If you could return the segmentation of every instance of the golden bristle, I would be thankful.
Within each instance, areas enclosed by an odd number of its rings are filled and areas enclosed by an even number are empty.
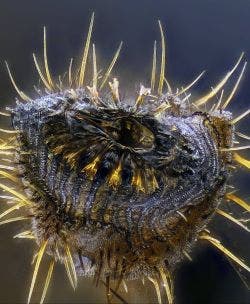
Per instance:
[[[183,254],[186,256],[189,261],[192,261],[192,259],[190,255],[184,250],[183,249]]]
[[[225,152],[234,151],[243,150],[250,149],[250,145],[245,145],[247,146],[240,146],[228,148],[221,148],[220,151]]]
[[[83,86],[85,76],[85,72],[86,68],[87,60],[89,49],[92,33],[94,21],[94,15],[95,17],[94,11],[91,16],[91,18],[88,33],[85,45],[83,54],[82,59],[79,76],[78,85],[79,87]]]
[[[69,66],[68,71],[68,79],[69,87],[73,86],[72,85],[72,72],[73,58],[72,59],[71,57]]]
[[[237,123],[246,116],[250,113],[250,109],[248,109],[248,110],[242,113],[242,114],[235,118],[231,120],[231,124],[233,124],[233,125]]]
[[[3,225],[10,223],[19,221],[31,219],[29,217],[19,216],[20,217],[16,217],[5,220],[0,222],[0,226]]]
[[[155,87],[156,73],[156,66],[157,50],[157,43],[158,42],[154,41],[153,57],[152,64],[151,80],[151,91],[153,92]]]
[[[245,135],[245,134],[239,132],[235,132],[235,134],[244,139],[249,140],[250,140],[250,136]]]
[[[198,82],[199,79],[203,76],[206,71],[205,70],[201,72],[190,84],[185,87],[179,92],[175,95],[178,96],[189,90],[196,82]]]
[[[20,179],[15,176],[4,171],[0,170],[0,176],[4,177],[16,183],[19,183],[20,181]]]
[[[112,297],[111,293],[110,284],[110,276],[106,276],[106,292],[107,304],[111,304]]]
[[[215,107],[214,106],[214,111],[218,110],[220,108],[222,101],[224,93],[224,90],[222,89],[219,100],[218,101]]]
[[[250,169],[250,160],[248,160],[244,158],[237,153],[235,153],[234,152],[233,157],[235,161],[249,169]]]
[[[93,44],[93,69],[93,89],[94,87],[96,91],[97,89],[97,83],[98,79],[97,68],[97,61],[95,48],[95,44]]]
[[[15,146],[13,145],[14,146],[9,146],[5,144],[4,145],[0,145],[0,150],[14,150],[19,146]]]
[[[158,20],[159,28],[160,28],[161,40],[161,65],[159,81],[158,90],[158,94],[161,95],[163,90],[164,81],[165,75],[166,55],[166,50],[165,39],[162,27],[160,20]]]
[[[8,113],[0,111],[0,115],[8,117],[12,116],[10,115],[12,114]]]
[[[2,169],[15,172],[16,174],[18,171],[16,167],[9,166],[3,165],[5,164],[0,164],[0,169]],[[5,159],[4,161],[6,161]]]
[[[51,88],[53,88],[54,85],[53,84],[52,78],[49,70],[47,55],[47,46],[46,31],[46,27],[44,27],[44,38],[43,42],[44,50],[43,49],[44,53],[44,62],[45,70],[47,78],[48,83]]]
[[[153,283],[153,284],[155,288],[156,294],[157,294],[158,304],[162,304],[161,295],[161,294],[158,281],[157,280],[150,277],[147,278]]]
[[[28,205],[32,205],[33,203],[25,197],[25,196],[18,192],[5,185],[0,183],[0,188],[12,194],[19,199],[24,202]]]
[[[53,259],[50,263],[47,275],[44,286],[43,292],[41,297],[40,304],[43,304],[45,297],[47,293],[47,292],[51,279],[54,268],[55,261]]]
[[[77,276],[74,263],[73,260],[70,250],[69,246],[67,244],[65,247],[65,251],[68,261],[69,265],[71,269],[72,275],[73,273],[74,285],[76,289],[77,286]]]
[[[162,267],[158,267],[158,269],[160,273],[163,283],[163,285],[165,289],[168,301],[168,304],[173,304],[173,298],[171,290],[171,286],[170,282],[168,282],[166,273],[165,272],[163,268]]]
[[[135,108],[138,109],[138,108],[143,102],[145,97],[151,94],[151,88],[145,88],[141,83],[140,87],[140,91],[135,103]]]
[[[28,231],[24,231],[14,236],[13,237],[13,238],[28,239],[35,239],[35,236],[33,235],[31,230],[26,230]]]
[[[244,225],[237,219],[232,216],[224,211],[219,209],[216,209],[216,213],[224,217],[233,222],[245,230],[249,232],[250,232],[250,229]]]
[[[109,84],[111,91],[113,100],[117,106],[118,101],[119,103],[120,101],[119,86],[119,81],[115,78],[114,77],[113,82],[109,82]]]
[[[103,79],[100,86],[100,90],[104,87],[108,79],[115,64],[119,56],[123,43],[122,41],[121,41],[119,46],[108,68],[103,77]]]
[[[242,261],[236,256],[226,248],[223,246],[219,240],[212,237],[208,235],[202,235],[198,237],[200,238],[199,239],[207,240],[208,241],[213,245],[216,247],[227,256],[243,268],[249,272],[250,272],[250,268]]]
[[[185,222],[188,222],[187,218],[181,211],[177,210],[176,212],[183,218]]]
[[[226,195],[226,199],[227,199],[237,204],[243,208],[247,211],[250,212],[250,205],[240,198],[235,195],[236,194],[231,193],[227,193]]]
[[[2,213],[0,215],[0,219],[4,217],[14,211],[18,210],[22,207],[26,205],[24,202],[21,202],[17,204],[8,209]]]
[[[125,292],[128,293],[128,288],[126,283],[125,280],[122,280],[122,282]]]
[[[244,55],[244,53],[242,53],[235,65],[226,75],[218,84],[214,89],[214,90],[209,93],[206,95],[195,101],[194,103],[196,106],[200,106],[204,104],[218,93],[223,86],[225,85],[228,80],[232,75],[240,63]]]
[[[19,90],[19,88],[18,88],[11,72],[8,64],[6,60],[5,63],[7,68],[8,74],[13,86],[18,94],[21,98],[22,99],[25,101],[31,101],[32,99],[26,95],[23,91]]]
[[[75,287],[76,289],[75,283],[70,270],[69,262],[66,256],[64,258],[64,263],[66,272],[70,283],[73,289],[75,290]]]
[[[0,149],[0,155],[11,156],[15,155],[15,152],[7,151],[1,151]]]
[[[237,89],[242,78],[247,65],[247,62],[245,62],[242,69],[240,74],[237,80],[235,85],[232,90],[230,94],[224,103],[222,107],[223,111],[226,108],[234,96],[236,91],[237,91]]]
[[[172,93],[172,89],[170,84],[168,80],[164,77],[164,80],[167,86],[168,91],[171,95]]]
[[[34,59],[35,66],[40,77],[42,81],[46,88],[50,91],[52,91],[52,87],[45,78],[45,77],[42,72],[37,60],[35,53],[33,53],[33,61]]]
[[[48,241],[49,240],[47,240],[43,242],[39,250],[37,255],[36,262],[34,270],[32,279],[29,293],[28,297],[27,304],[31,303],[30,302],[34,287],[38,273],[41,261],[43,257]]]
[[[11,134],[20,134],[20,131],[16,130],[8,130],[0,128],[0,132]]]

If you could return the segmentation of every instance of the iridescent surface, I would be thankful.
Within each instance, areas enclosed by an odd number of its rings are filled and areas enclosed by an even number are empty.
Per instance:
[[[53,1],[53,8],[50,1],[29,1],[21,4],[17,1],[1,1],[0,58],[8,60],[14,68],[17,79],[24,89],[28,89],[38,78],[31,64],[31,54],[34,50],[41,49],[41,41],[42,25],[47,24],[49,33],[48,38],[50,61],[54,71],[63,71],[68,58],[79,54],[91,11],[95,9],[97,17],[94,36],[97,47],[104,62],[112,56],[114,50],[121,39],[126,43],[121,56],[116,74],[124,80],[121,87],[129,87],[134,90],[135,82],[145,81],[149,74],[153,40],[158,37],[156,22],[157,18],[161,19],[167,30],[167,42],[168,54],[167,73],[171,82],[177,85],[187,83],[205,67],[210,72],[197,88],[197,95],[214,83],[231,64],[232,60],[243,50],[248,54],[250,47],[247,31],[249,27],[249,4],[244,1],[233,2],[223,1],[208,1],[204,4],[199,1],[173,1],[171,5],[163,1],[140,1],[135,2],[99,1]],[[231,301],[241,303],[248,302],[247,291],[227,261],[212,248],[198,255],[193,264],[186,264],[182,269],[177,287],[177,296],[179,292],[179,303],[214,303]],[[28,241],[14,241],[10,238],[19,231],[21,224],[1,227],[0,239],[1,243],[0,253],[1,257],[1,301],[4,303],[25,302],[31,274],[30,262],[32,255],[31,246]],[[98,292],[90,281],[83,281],[76,294],[72,292],[63,272],[59,269],[54,279],[49,297],[52,302],[84,302],[103,302],[103,292]],[[222,219],[217,221],[223,224],[225,228],[219,230],[224,239],[239,255],[247,256],[248,250],[246,245],[247,235]],[[231,109],[238,113],[249,107],[248,102],[250,93],[247,85],[249,81],[249,73],[247,72],[236,102],[232,103]],[[4,67],[0,74],[0,86],[2,106],[9,104],[15,94],[10,84]],[[249,177],[241,172],[234,179],[240,186],[243,196],[247,199],[248,193]],[[151,301],[155,298],[151,291],[149,296],[145,295],[140,282],[139,291],[135,290],[137,302]],[[248,131],[247,120],[242,122],[242,130]]]

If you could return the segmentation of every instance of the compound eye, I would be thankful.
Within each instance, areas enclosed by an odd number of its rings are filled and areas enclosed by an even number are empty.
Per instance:
[[[148,127],[133,119],[126,119],[126,118],[121,120],[121,125],[119,137],[117,141],[118,141],[118,143],[128,148],[131,148],[137,151],[137,152],[142,151],[144,152],[149,151],[154,147],[155,137],[153,133]]]

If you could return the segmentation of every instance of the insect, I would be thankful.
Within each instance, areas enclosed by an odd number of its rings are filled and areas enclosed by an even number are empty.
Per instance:
[[[58,82],[51,76],[47,56],[46,31],[44,27],[44,68],[39,65],[37,58],[33,53],[34,62],[44,88],[38,89],[36,97],[30,97],[18,88],[8,64],[6,64],[10,79],[18,95],[17,105],[0,114],[10,117],[13,129],[0,131],[10,136],[1,140],[0,152],[2,156],[0,175],[6,181],[0,183],[2,193],[1,198],[12,206],[0,215],[0,225],[23,220],[25,229],[14,237],[31,239],[39,246],[34,258],[34,269],[27,302],[30,303],[44,253],[51,258],[39,303],[44,302],[56,262],[64,265],[71,285],[75,290],[79,276],[92,277],[96,285],[105,284],[107,303],[111,303],[116,298],[127,303],[119,294],[120,285],[126,286],[126,281],[140,278],[149,280],[155,288],[158,303],[175,303],[173,278],[176,267],[184,258],[190,258],[190,252],[198,241],[207,241],[248,272],[250,268],[211,234],[207,227],[212,218],[218,214],[249,232],[245,215],[250,209],[249,204],[228,189],[230,178],[238,165],[250,169],[250,162],[238,153],[250,146],[237,144],[236,137],[249,140],[248,136],[236,131],[237,123],[250,113],[250,109],[235,117],[226,109],[233,98],[246,68],[244,63],[238,78],[231,91],[224,98],[224,87],[241,63],[244,55],[242,54],[234,66],[210,92],[196,100],[192,100],[189,91],[205,73],[203,72],[190,84],[174,92],[165,77],[165,42],[164,33],[160,21],[161,47],[160,73],[157,73],[157,46],[154,42],[150,87],[141,85],[135,100],[121,98],[118,78],[109,79],[122,47],[121,43],[105,73],[99,73],[94,43],[92,49],[92,78],[88,81],[86,75],[94,18],[94,13],[91,18],[89,29],[79,68],[74,72],[72,58],[67,73],[67,81],[60,77]],[[242,219],[238,219],[224,210],[224,204],[236,203],[242,210]],[[22,213],[12,217],[8,216],[18,211]],[[221,95],[215,102],[217,94]]]

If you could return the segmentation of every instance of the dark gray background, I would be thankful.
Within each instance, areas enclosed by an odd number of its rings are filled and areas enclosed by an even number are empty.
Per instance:
[[[63,73],[71,57],[79,57],[88,25],[91,12],[96,11],[96,18],[93,36],[101,62],[105,63],[112,55],[120,40],[124,41],[124,46],[115,75],[119,75],[120,82],[124,92],[128,94],[142,81],[148,81],[149,77],[153,41],[160,38],[156,20],[160,18],[166,30],[167,42],[167,77],[173,85],[186,84],[205,68],[209,72],[195,89],[196,94],[204,92],[216,83],[233,64],[242,50],[246,52],[246,59],[250,54],[250,0],[171,0],[72,0],[31,0],[0,0],[0,98],[2,107],[14,103],[15,93],[8,78],[3,62],[6,58],[10,64],[21,87],[29,93],[38,80],[32,61],[31,53],[35,50],[41,54],[42,46],[42,26],[46,25],[48,29],[48,43],[49,59],[53,72]],[[249,293],[227,260],[213,248],[201,244],[194,254],[194,262],[184,264],[176,278],[177,303],[250,303]],[[31,262],[33,245],[30,241],[13,240],[12,236],[20,230],[22,224],[10,224],[5,227],[0,227],[0,303],[16,303],[25,302],[31,278]],[[71,291],[62,267],[58,265],[48,297],[49,303],[104,303],[103,290],[97,291],[90,280],[82,280],[76,292]],[[223,221],[218,221],[211,229],[216,231],[237,254],[249,259],[249,239],[245,232]],[[235,101],[230,108],[237,115],[250,107],[250,72],[248,68]],[[154,291],[149,289],[147,283],[144,294],[142,284],[130,284],[133,296],[127,298],[138,303],[152,302],[154,298]],[[244,199],[249,197],[249,176],[243,170],[234,179]],[[34,299],[39,299],[42,277],[35,290]],[[250,132],[246,119],[241,125],[241,129]]]

